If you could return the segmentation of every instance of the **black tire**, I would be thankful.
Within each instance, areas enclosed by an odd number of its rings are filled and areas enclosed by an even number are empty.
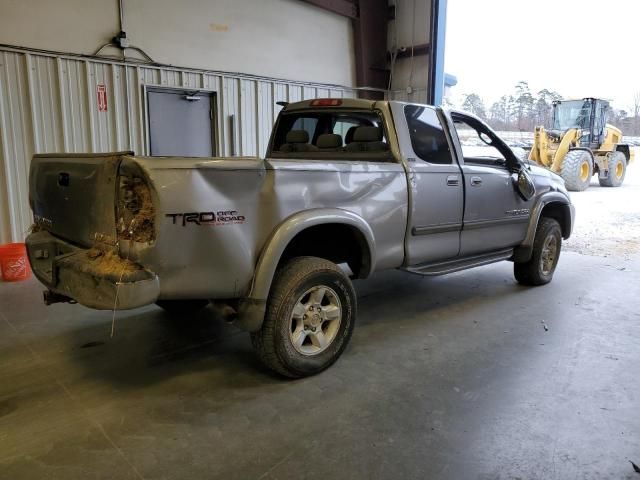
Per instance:
[[[599,175],[599,182],[602,187],[618,187],[622,185],[626,175],[626,168],[627,164],[626,157],[622,152],[617,151],[610,154],[607,161],[608,165],[608,174],[606,179]]]
[[[593,172],[593,165],[592,158],[589,152],[585,150],[571,150],[565,155],[560,172],[561,177],[564,179],[566,188],[570,191],[583,191],[589,186]]]
[[[539,222],[537,230],[534,239],[532,257],[529,261],[520,263],[514,263],[514,274],[516,279],[520,284],[532,286],[544,285],[551,281],[560,256],[562,241],[561,227],[555,219],[542,217]],[[551,261],[548,256],[545,257],[546,265],[543,261],[543,255],[547,255],[549,252],[545,250],[548,241],[555,244],[555,252]]]
[[[327,260],[314,257],[298,257],[289,261],[276,272],[267,303],[267,310],[261,330],[251,334],[252,343],[261,361],[268,367],[286,377],[297,378],[316,374],[326,369],[338,359],[348,344],[354,328],[357,306],[356,296],[350,279],[338,266]],[[332,338],[320,352],[304,354],[297,349],[314,347],[302,345],[294,346],[294,326],[298,325],[303,329],[301,317],[295,320],[294,307],[304,304],[303,299],[308,298],[309,306],[312,300],[306,296],[311,291],[321,291],[322,288],[330,290],[333,299],[337,299],[333,309],[340,314],[340,319],[332,331]],[[330,321],[321,320],[318,327],[308,327],[304,322],[304,342],[307,342],[307,328],[312,328],[324,337],[322,330]],[[316,334],[309,331],[308,336],[315,338]],[[321,302],[326,298],[323,293]]]
[[[209,304],[209,300],[193,299],[186,300],[158,300],[155,304],[165,310],[169,315],[176,317],[191,316],[197,313],[203,309]]]

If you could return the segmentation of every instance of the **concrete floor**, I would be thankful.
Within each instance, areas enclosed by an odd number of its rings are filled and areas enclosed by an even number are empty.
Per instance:
[[[68,305],[43,306],[38,283],[0,284],[0,479],[214,478],[227,479],[351,478],[482,479],[639,479],[628,460],[640,463],[640,255],[633,248],[623,255],[593,256],[592,251],[563,253],[552,285],[526,289],[515,284],[509,262],[438,278],[423,278],[392,271],[357,284],[361,309],[352,343],[338,363],[320,376],[297,381],[282,380],[264,369],[253,356],[247,335],[219,322],[210,310],[191,320],[175,321],[155,307],[117,314],[114,338],[110,338],[112,314]],[[578,242],[588,219],[587,209],[579,206],[591,196],[574,194],[581,220],[576,229]],[[622,188],[637,200],[640,182]],[[640,222],[640,214],[629,221]]]

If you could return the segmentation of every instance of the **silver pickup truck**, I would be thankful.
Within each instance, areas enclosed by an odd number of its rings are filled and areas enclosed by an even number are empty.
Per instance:
[[[472,115],[423,105],[354,99],[316,99],[284,105],[275,125],[266,158],[210,158],[142,157],[128,153],[35,155],[30,169],[30,201],[36,223],[26,241],[32,270],[46,287],[45,302],[72,301],[97,309],[130,309],[155,303],[183,317],[213,301],[241,328],[250,331],[254,347],[265,364],[285,376],[299,377],[323,371],[338,358],[350,340],[356,316],[356,297],[351,279],[363,279],[382,269],[400,269],[420,275],[440,275],[503,260],[513,261],[516,280],[525,285],[541,285],[550,282],[558,261],[562,239],[570,237],[575,212],[560,176],[522,162],[488,126]],[[472,156],[460,141],[460,137],[476,141]]]

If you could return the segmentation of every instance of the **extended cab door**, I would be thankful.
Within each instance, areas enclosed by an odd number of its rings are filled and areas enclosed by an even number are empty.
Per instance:
[[[392,103],[392,108],[401,150],[406,164],[409,189],[409,217],[405,243],[405,265],[410,266],[453,258],[459,253],[464,197],[461,170],[451,150],[451,145],[441,121],[442,112],[428,106]]]
[[[458,112],[452,112],[451,117],[458,140],[459,156],[463,156],[462,167],[466,195],[460,249],[460,255],[464,256],[493,251],[518,245],[522,242],[526,234],[532,201],[525,201],[519,196],[515,184],[515,172],[518,168],[518,162],[514,154],[494,132],[478,119]]]

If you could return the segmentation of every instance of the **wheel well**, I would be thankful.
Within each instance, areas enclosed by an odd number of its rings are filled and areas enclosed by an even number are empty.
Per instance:
[[[571,217],[570,208],[568,205],[558,202],[551,202],[544,207],[540,215],[541,218],[544,217],[555,219],[560,224],[563,238],[569,238],[571,231]]]
[[[314,256],[329,260],[336,264],[347,263],[353,274],[354,278],[362,278],[368,275],[371,263],[371,258],[368,245],[364,236],[357,228],[343,224],[324,224],[310,227],[300,232],[289,242],[280,259],[279,265],[294,257],[303,256]]]

